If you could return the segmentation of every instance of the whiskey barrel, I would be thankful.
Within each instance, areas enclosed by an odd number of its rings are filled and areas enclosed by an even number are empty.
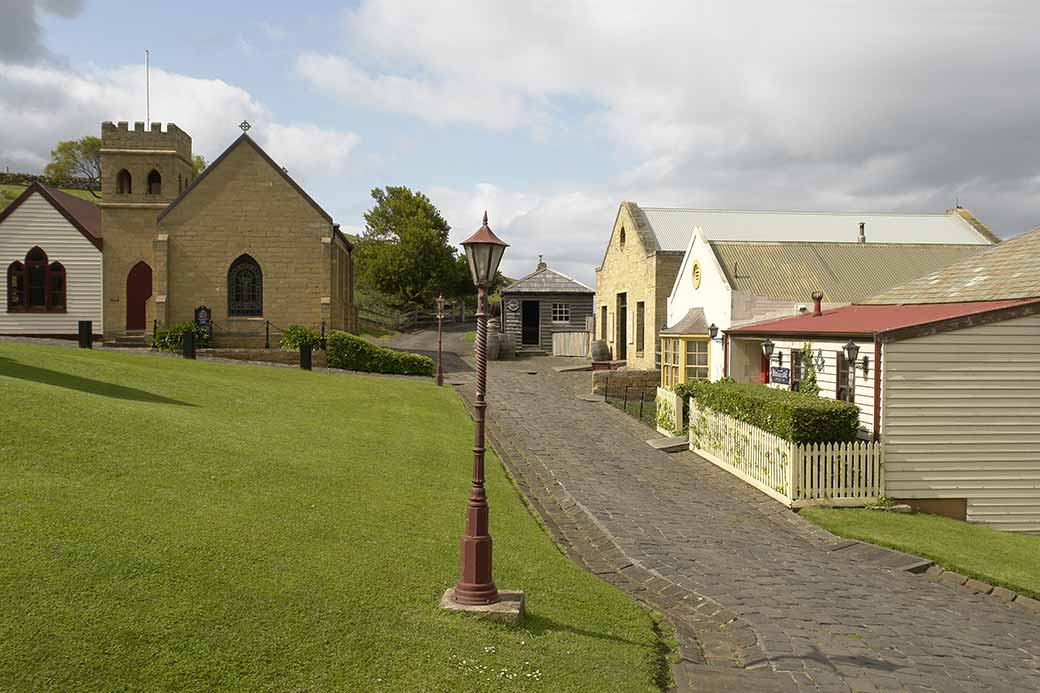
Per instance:
[[[593,361],[611,361],[611,353],[607,340],[594,340],[591,344],[591,356]]]

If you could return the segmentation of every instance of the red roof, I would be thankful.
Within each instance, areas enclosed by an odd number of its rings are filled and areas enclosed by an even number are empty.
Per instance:
[[[727,330],[729,335],[871,335],[968,316],[1031,303],[1040,303],[1038,298],[958,303],[886,305],[851,305],[824,311],[821,316],[814,316],[810,313],[782,319],[757,323]]]

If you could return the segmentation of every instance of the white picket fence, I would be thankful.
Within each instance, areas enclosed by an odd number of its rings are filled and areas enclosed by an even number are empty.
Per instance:
[[[690,400],[690,448],[701,456],[790,507],[796,508],[814,506],[860,506],[875,502],[885,494],[884,446],[879,443],[864,441],[807,445],[793,443],[756,427],[710,409],[699,409],[695,401]]]
[[[656,406],[655,410],[656,422],[656,431],[668,436],[681,436],[683,432],[683,398],[670,389],[658,387],[656,393]]]

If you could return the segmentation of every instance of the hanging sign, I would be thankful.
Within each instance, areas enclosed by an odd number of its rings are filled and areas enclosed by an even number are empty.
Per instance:
[[[781,367],[771,367],[770,372],[770,379],[773,383],[789,385],[790,383],[790,369]]]

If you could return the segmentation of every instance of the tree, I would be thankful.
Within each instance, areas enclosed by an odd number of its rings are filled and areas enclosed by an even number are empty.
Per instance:
[[[46,165],[44,171],[45,175],[55,179],[61,179],[82,178],[87,180],[89,190],[94,197],[99,197],[97,193],[100,189],[101,165],[100,161],[101,139],[93,136],[86,136],[78,140],[60,141],[51,153],[52,161]]]
[[[208,165],[204,157],[198,153],[192,156],[192,179],[196,178]]]
[[[801,393],[814,396],[818,396],[820,391],[817,381],[815,364],[814,363],[811,343],[805,342],[801,351],[801,361],[803,373],[799,389]]]
[[[437,294],[443,292],[450,298],[457,297],[461,287],[459,258],[448,240],[450,227],[439,211],[425,195],[403,186],[389,186],[373,189],[371,195],[376,204],[364,215],[366,226],[356,250],[359,281],[387,295],[398,308],[428,306]]]

